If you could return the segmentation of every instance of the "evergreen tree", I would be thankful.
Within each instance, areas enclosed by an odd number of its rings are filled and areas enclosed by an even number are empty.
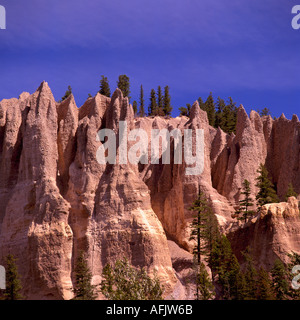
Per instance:
[[[257,112],[259,113],[261,117],[264,116],[270,115],[270,110],[267,108],[265,108],[260,111]]]
[[[162,92],[161,86],[158,86],[157,95],[157,106],[159,111],[159,115],[160,113],[161,115],[165,113],[163,112],[164,104]]]
[[[99,93],[105,96],[110,97],[111,95],[111,93],[107,77],[106,78],[103,74],[101,77],[100,84],[100,88]]]
[[[226,105],[224,100],[219,97],[218,98],[216,103],[217,107],[217,108],[215,120],[215,126],[216,128],[220,127],[222,130],[223,122],[223,118],[222,120],[224,110]]]
[[[70,85],[69,85],[67,90],[66,90],[65,94],[61,99],[59,102],[61,102],[67,99],[72,93],[72,89]]]
[[[268,273],[265,269],[261,267],[258,272],[257,288],[256,299],[259,300],[274,300],[274,295],[272,287],[272,283],[270,277]]]
[[[243,183],[243,190],[240,194],[244,195],[244,199],[240,200],[239,203],[240,205],[239,210],[238,219],[243,219],[246,224],[247,220],[248,219],[254,215],[255,212],[256,211],[248,209],[250,208],[254,205],[252,201],[253,201],[251,197],[251,190],[249,181],[246,178]]]
[[[230,96],[228,104],[225,105],[221,119],[220,126],[223,131],[229,134],[234,133],[235,133],[236,128],[237,116],[237,111],[236,104]]]
[[[158,115],[158,108],[156,98],[156,94],[154,89],[151,89],[150,98],[150,104],[148,110],[148,115],[150,116],[154,116]]]
[[[289,183],[287,192],[285,196],[285,200],[287,203],[288,198],[291,197],[292,197],[292,196],[297,198],[298,195],[295,191],[293,187],[292,183]]]
[[[73,290],[75,295],[74,300],[94,300],[96,299],[95,288],[91,283],[92,277],[92,275],[88,266],[86,257],[85,256],[85,252],[81,251],[77,260],[75,268],[75,285]]]
[[[137,269],[129,265],[127,258],[119,260],[115,263],[114,267],[108,264],[104,267],[102,274],[103,279],[101,283],[101,292],[108,300],[162,300],[163,288],[160,284],[160,281],[155,273],[153,279],[149,277],[144,269]]]
[[[285,300],[287,297],[289,287],[287,279],[288,279],[286,272],[286,270],[284,265],[278,258],[274,263],[273,267],[271,271],[272,279],[272,286],[277,300]]]
[[[20,292],[22,289],[20,278],[18,273],[18,269],[16,264],[16,260],[13,255],[9,254],[7,256],[5,260],[6,266],[5,265],[6,275],[6,288],[4,291],[4,299],[7,300],[19,300],[23,299],[23,298]]]
[[[165,86],[164,90],[163,103],[163,111],[166,116],[170,116],[172,111],[171,100],[170,94],[169,91],[169,86]]]
[[[240,271],[240,267],[237,259],[233,252],[229,241],[225,235],[220,236],[213,244],[212,250],[209,259],[209,265],[212,271],[213,279],[217,279],[217,283],[221,286],[221,298],[226,300],[235,299],[243,299],[244,293],[244,288],[245,282],[243,277]]]
[[[133,101],[132,108],[133,106],[134,115],[138,114],[137,113],[138,106],[136,101]]]
[[[212,238],[214,237],[212,233],[211,225],[214,221],[212,217],[213,214],[208,204],[204,194],[200,190],[197,198],[189,209],[197,213],[194,218],[191,224],[191,230],[190,241],[194,240],[196,243],[193,251],[197,274],[196,275],[196,299],[199,300],[201,295],[200,290],[199,284],[198,280],[203,278],[204,274],[200,275],[200,270],[203,274],[204,271],[201,268],[201,256],[209,254],[210,247],[213,245],[209,242],[213,242]]]
[[[129,101],[130,99],[130,86],[129,77],[126,75],[120,75],[117,82],[117,86],[122,92],[124,97],[128,97]]]
[[[205,107],[204,105],[205,110],[207,113],[208,120],[210,125],[214,127],[215,125],[215,105],[213,97],[211,91],[205,103]]]
[[[199,106],[202,110],[206,111],[205,104],[203,101],[203,100],[200,96],[198,99]]]
[[[145,113],[145,108],[144,93],[143,87],[141,84],[140,91],[140,104],[139,115],[140,117],[144,117]]]
[[[196,296],[197,300],[209,300],[213,298],[214,296],[214,287],[204,264],[202,261],[198,267],[199,269],[196,273],[196,285],[198,289],[197,291],[198,293],[198,297],[196,293]]]
[[[268,172],[264,165],[260,164],[259,168],[257,171],[260,175],[256,178],[257,182],[256,186],[259,190],[257,196],[256,194],[256,199],[260,207],[264,205],[264,204],[278,202],[279,200],[275,191],[274,186],[268,177]]]
[[[251,252],[249,248],[248,247],[246,251],[242,253],[246,261],[246,269],[244,275],[245,276],[246,290],[245,299],[248,300],[255,300],[256,298],[257,284],[257,271],[255,267],[254,268],[253,258],[251,254]]]
[[[191,106],[190,104],[186,104],[186,107],[181,107],[179,108],[180,114],[180,116],[185,116],[190,117]]]

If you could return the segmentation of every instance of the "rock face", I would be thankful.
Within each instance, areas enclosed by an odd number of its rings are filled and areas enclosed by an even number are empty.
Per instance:
[[[268,204],[263,206],[259,215],[241,228],[233,228],[229,234],[229,238],[233,245],[233,249],[239,258],[242,251],[246,250],[247,247],[250,247],[255,261],[258,266],[262,266],[268,270],[270,270],[274,262],[278,258],[285,262],[288,262],[287,253],[291,253],[294,252],[299,253],[300,241],[300,224],[299,201],[294,197],[290,197],[287,202]]]
[[[299,174],[299,120],[295,117],[290,121],[283,116],[276,120],[260,116],[252,110],[249,118],[242,105],[239,109],[236,135],[227,135],[222,130],[209,127],[206,113],[200,109],[197,102],[192,106],[190,118],[183,117],[171,118],[153,117],[135,118],[127,98],[117,89],[110,99],[99,94],[89,99],[78,109],[72,95],[60,103],[56,103],[47,82],[43,82],[34,94],[22,93],[18,99],[2,100],[0,106],[0,263],[9,252],[17,258],[25,296],[29,299],[69,299],[73,297],[74,271],[75,262],[81,250],[86,251],[94,285],[100,283],[103,266],[126,256],[134,266],[145,267],[151,275],[155,269],[166,289],[165,297],[189,298],[192,294],[182,286],[182,280],[186,275],[178,264],[180,259],[191,265],[191,256],[186,252],[194,246],[189,240],[191,222],[193,214],[189,208],[200,190],[205,193],[223,231],[229,233],[233,246],[237,251],[248,244],[252,246],[259,261],[266,265],[272,262],[277,255],[284,260],[285,253],[291,250],[300,252],[300,227],[298,219],[296,199],[289,199],[288,203],[265,206],[256,221],[243,228],[237,227],[231,217],[235,205],[240,198],[240,189],[245,178],[250,181],[254,198],[256,171],[260,163],[266,164],[279,195],[283,199],[289,183],[293,183],[296,192],[300,193]],[[142,129],[147,133],[149,150],[151,150],[151,129],[157,129],[171,131],[176,128],[184,135],[186,129],[192,129],[193,137],[196,129],[203,129],[204,166],[202,174],[186,175],[186,169],[192,165],[185,163],[174,164],[174,139],[171,137],[171,164],[163,164],[161,155],[158,164],[152,164],[148,152],[148,163],[140,164],[122,163],[124,150],[128,151],[137,141],[129,141],[124,145],[120,139],[121,120],[127,124],[127,134],[134,129]],[[98,164],[97,155],[102,144],[97,133],[102,129],[108,129],[115,133],[117,163]],[[197,151],[193,143],[193,153]]]

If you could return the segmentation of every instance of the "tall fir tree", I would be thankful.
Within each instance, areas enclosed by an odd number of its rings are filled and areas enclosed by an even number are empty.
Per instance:
[[[163,108],[164,108],[163,98],[161,86],[158,86],[157,93],[157,105],[159,114],[164,114]]]
[[[130,84],[129,77],[126,75],[120,75],[117,82],[117,86],[122,92],[124,97],[128,97],[129,101],[130,99]]]
[[[206,111],[205,107],[205,103],[201,97],[199,97],[198,100],[199,107],[203,110]]]
[[[256,299],[259,300],[274,300],[275,298],[273,290],[272,285],[271,279],[269,273],[262,267],[261,267],[258,272],[257,287]]]
[[[230,96],[229,99],[228,103],[224,107],[222,116],[220,126],[224,132],[229,133],[227,134],[235,133],[236,128],[237,116],[237,109],[236,104]]]
[[[101,77],[100,84],[100,88],[99,93],[105,96],[110,97],[111,95],[111,93],[109,85],[108,78],[103,75]]]
[[[209,233],[213,231],[209,227],[211,222],[212,224],[214,219],[210,218],[213,214],[208,204],[205,195],[200,190],[197,198],[189,209],[195,213],[194,218],[191,224],[191,228],[190,241],[194,239],[195,243],[194,249],[193,251],[195,264],[196,274],[196,298],[198,301],[201,297],[201,291],[199,279],[204,276],[204,274],[200,275],[200,272],[205,272],[201,268],[201,257],[209,254],[210,246],[212,246],[210,243],[212,235]]]
[[[169,86],[165,86],[164,88],[163,105],[163,111],[166,116],[170,116],[172,111],[171,100],[171,98],[169,90]]]
[[[84,251],[80,251],[79,255],[76,262],[75,271],[75,285],[73,290],[75,295],[74,300],[95,300],[96,298],[95,288],[91,283],[92,278],[92,274],[88,266],[86,257]]]
[[[243,182],[243,188],[241,194],[242,195],[244,196],[244,199],[240,200],[239,203],[239,210],[238,219],[240,220],[244,220],[245,224],[246,223],[248,219],[252,217],[255,213],[255,211],[250,209],[254,205],[253,200],[251,197],[251,192],[250,183],[246,178]]]
[[[260,164],[259,168],[256,172],[260,175],[256,178],[257,183],[256,186],[259,189],[257,194],[256,197],[257,202],[259,206],[260,207],[268,203],[274,203],[279,201],[278,197],[274,188],[274,186],[268,176],[268,172],[266,168],[263,164]]]
[[[291,197],[292,197],[292,196],[297,198],[298,194],[295,191],[292,183],[289,183],[287,191],[285,196],[285,200],[287,203],[288,198]]]
[[[158,108],[157,103],[155,90],[153,89],[151,89],[150,98],[150,104],[148,108],[148,115],[150,116],[154,116],[158,115]]]
[[[275,260],[275,261],[271,271],[272,279],[272,285],[275,296],[277,300],[283,300],[287,299],[287,297],[289,289],[288,278],[285,266],[284,265],[279,259]]]
[[[205,110],[207,113],[208,120],[210,125],[214,127],[215,125],[215,105],[212,93],[211,91],[205,103]]]
[[[139,115],[140,117],[144,117],[145,115],[145,108],[144,93],[143,85],[141,85],[140,90],[140,100]]]
[[[133,101],[132,108],[133,106],[134,115],[136,115],[138,110],[138,106],[136,101]]]
[[[224,100],[219,97],[218,98],[216,104],[217,107],[215,121],[215,126],[216,128],[220,127],[222,130],[223,122],[223,118],[222,120],[224,110],[226,105]]]
[[[250,248],[248,248],[243,252],[242,253],[246,262],[246,269],[244,273],[246,285],[246,291],[245,300],[256,300],[257,280],[257,275],[258,277],[257,271],[254,265],[252,254]]]
[[[183,116],[190,117],[191,106],[188,102],[186,105],[186,107],[181,107],[179,108],[180,114],[180,116]]]
[[[16,262],[17,261],[12,254],[8,254],[5,260],[6,266],[5,264],[6,276],[6,288],[4,291],[4,299],[7,300],[19,300],[23,299],[23,297],[20,292],[21,292],[22,288],[20,277],[18,273],[18,270]]]

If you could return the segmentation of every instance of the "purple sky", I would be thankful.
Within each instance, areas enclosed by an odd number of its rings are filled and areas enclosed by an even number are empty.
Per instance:
[[[273,116],[279,116],[283,111],[288,118],[298,111],[300,103],[300,30],[293,30],[291,26],[292,15],[291,10],[294,5],[299,3],[295,0],[155,0],[88,0],[82,1],[60,0],[30,0],[26,1],[8,0],[0,0],[0,4],[6,6],[7,16],[7,30],[0,30],[0,100],[4,98],[16,97],[23,91],[34,92],[44,79],[48,82],[57,101],[63,96],[68,85],[72,86],[74,95],[78,106],[83,104],[89,93],[93,95],[99,90],[99,81],[102,74],[108,77],[112,91],[116,88],[117,75],[126,74],[130,77],[132,100],[138,100],[140,84],[144,86],[147,105],[151,88],[169,85],[174,109],[173,115],[178,115],[178,107],[194,102],[200,95],[205,100],[211,90],[216,99],[219,95],[226,100],[230,95],[238,104],[243,104],[248,112],[252,109],[269,108]]]

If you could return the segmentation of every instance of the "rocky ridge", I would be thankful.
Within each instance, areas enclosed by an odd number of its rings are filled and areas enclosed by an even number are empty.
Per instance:
[[[81,249],[87,252],[89,265],[93,274],[93,284],[100,284],[103,265],[126,256],[133,265],[147,268],[150,275],[155,269],[166,288],[166,297],[176,290],[176,297],[184,298],[188,296],[174,268],[174,251],[169,249],[171,240],[187,251],[191,249],[189,224],[193,215],[188,209],[201,189],[205,194],[218,219],[221,229],[228,234],[236,251],[248,243],[254,248],[258,261],[265,265],[270,264],[277,256],[284,259],[288,250],[300,251],[299,237],[300,233],[299,216],[296,199],[290,199],[288,203],[265,206],[259,218],[244,230],[237,228],[231,216],[239,198],[243,180],[249,179],[254,197],[256,171],[260,163],[264,163],[271,174],[279,196],[283,198],[289,183],[293,183],[296,192],[300,194],[299,143],[300,124],[296,115],[289,121],[283,115],[275,121],[270,116],[261,117],[254,111],[248,116],[243,107],[239,107],[236,134],[228,135],[221,130],[210,127],[206,114],[195,101],[191,111],[191,117],[164,118],[158,117],[135,118],[129,100],[117,89],[110,99],[98,94],[77,108],[73,95],[60,103],[56,102],[47,83],[43,82],[34,94],[24,93],[17,99],[1,100],[0,107],[0,262],[10,252],[18,258],[25,296],[30,299],[69,299],[73,297],[74,263]],[[128,130],[142,128],[150,135],[151,129],[204,129],[204,172],[198,176],[187,176],[185,172],[186,164],[110,164],[100,165],[95,157],[101,144],[96,134],[103,127],[118,132],[120,121],[126,121]],[[272,241],[266,240],[265,234],[272,234]],[[119,144],[116,155],[120,156]]]

